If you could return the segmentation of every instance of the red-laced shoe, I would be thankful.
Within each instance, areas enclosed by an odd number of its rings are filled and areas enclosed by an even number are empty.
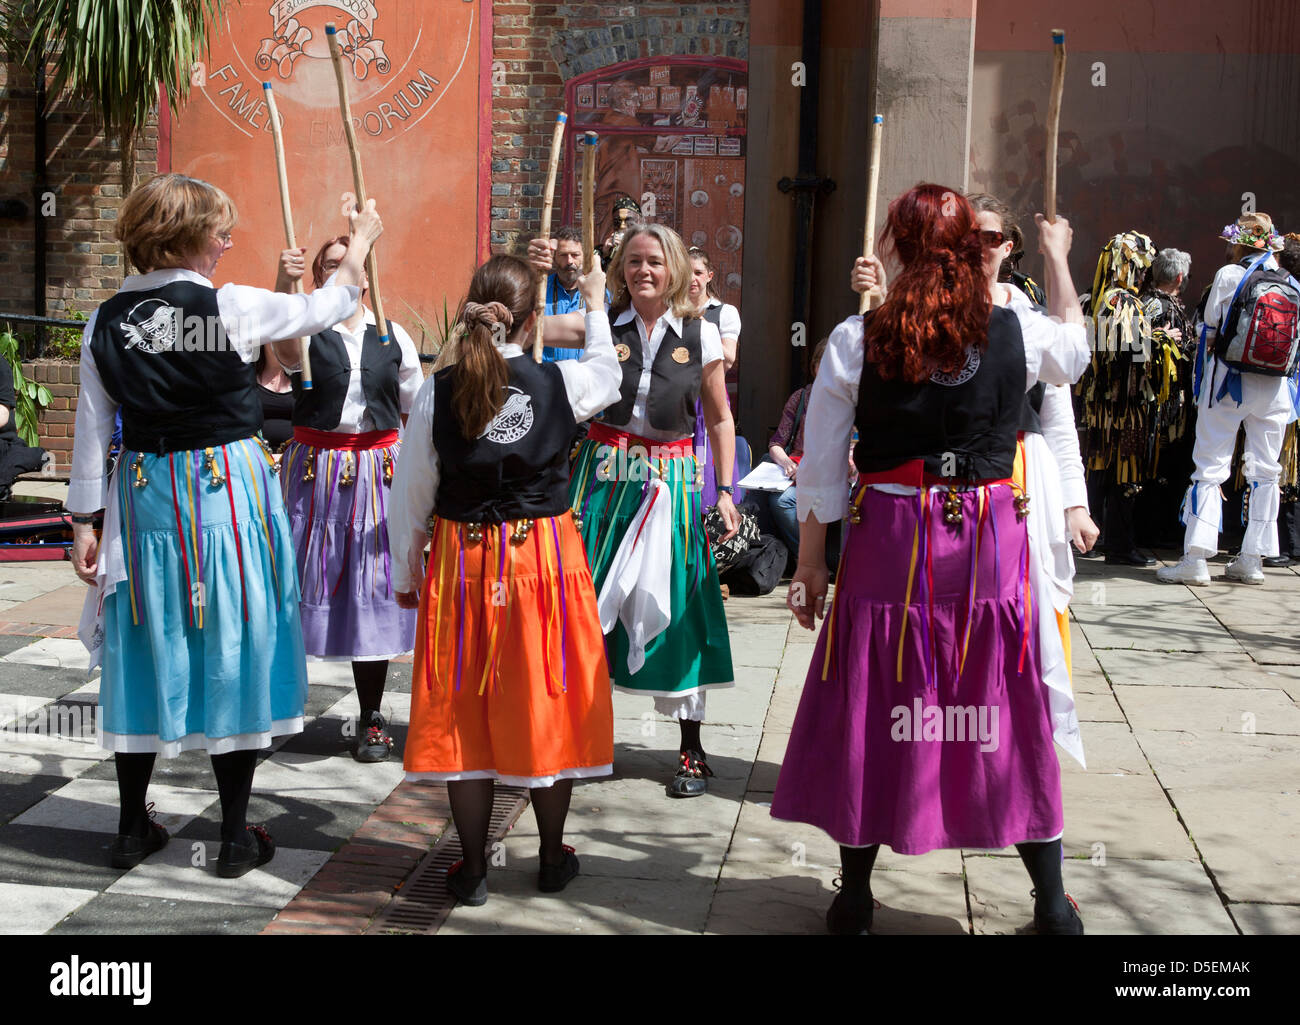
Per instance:
[[[707,792],[707,778],[714,775],[701,752],[690,750],[679,753],[679,767],[676,774],[667,786],[668,795],[676,797],[692,797],[699,796]]]
[[[580,864],[574,848],[568,845],[563,845],[563,859],[559,864],[551,865],[541,862],[538,879],[538,887],[541,892],[548,893],[560,892],[579,874]]]
[[[386,733],[386,722],[379,713],[373,711],[364,723],[359,723],[360,734],[353,751],[353,756],[358,762],[375,763],[386,761],[394,746],[392,738]]]

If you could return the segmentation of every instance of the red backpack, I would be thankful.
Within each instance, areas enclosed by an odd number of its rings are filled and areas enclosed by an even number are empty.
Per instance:
[[[1283,270],[1261,267],[1270,254],[1266,253],[1253,260],[1239,284],[1215,339],[1214,354],[1228,366],[1239,371],[1269,376],[1288,377],[1295,372],[1300,355],[1300,283]]]

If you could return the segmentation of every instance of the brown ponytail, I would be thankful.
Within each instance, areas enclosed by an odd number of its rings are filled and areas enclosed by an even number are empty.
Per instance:
[[[459,359],[453,372],[452,404],[463,436],[470,441],[483,435],[502,407],[508,376],[506,362],[494,344],[494,334],[504,341],[519,335],[532,308],[536,292],[536,277],[528,264],[516,257],[501,255],[494,257],[477,269],[471,281],[467,299],[459,317],[467,332],[460,341]]]

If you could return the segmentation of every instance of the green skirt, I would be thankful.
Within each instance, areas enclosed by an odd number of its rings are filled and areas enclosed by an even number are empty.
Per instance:
[[[608,445],[587,439],[579,447],[570,483],[570,503],[586,549],[597,594],[601,591],[615,554],[640,507],[649,475],[667,483],[673,504],[670,587],[671,623],[647,645],[644,666],[634,674],[628,669],[628,636],[620,621],[606,637],[610,674],[617,688],[649,695],[680,697],[706,688],[731,686],[734,680],[728,632],[716,567],[705,535],[696,457],[692,454],[656,460],[652,467],[646,459],[624,459]]]

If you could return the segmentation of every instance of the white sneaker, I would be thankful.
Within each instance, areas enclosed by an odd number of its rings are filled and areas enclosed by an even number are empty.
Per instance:
[[[1265,583],[1266,578],[1262,568],[1262,558],[1258,555],[1242,554],[1229,562],[1225,570],[1226,579],[1248,584],[1261,585]]]
[[[1165,583],[1179,583],[1198,586],[1204,586],[1212,583],[1206,560],[1202,558],[1194,558],[1184,555],[1176,565],[1158,568],[1156,574],[1158,580]]]

